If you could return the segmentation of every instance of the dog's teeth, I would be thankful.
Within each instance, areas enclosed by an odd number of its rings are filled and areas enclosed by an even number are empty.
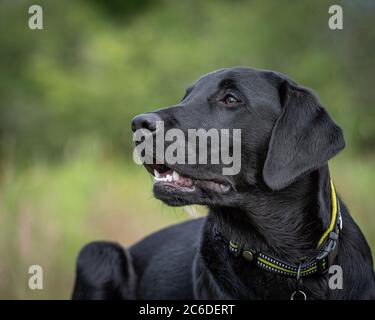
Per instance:
[[[226,185],[220,184],[220,189],[222,192],[226,192],[229,191],[230,187]]]
[[[221,188],[219,183],[214,183],[214,188],[215,192],[221,192]]]
[[[156,181],[160,181],[164,182],[167,181],[166,177],[164,177],[159,174],[157,177],[155,174],[154,179]]]
[[[173,181],[178,181],[180,176],[179,175],[176,171],[173,171],[172,178],[173,176]]]
[[[161,177],[160,176],[159,172],[155,169],[154,170],[154,176],[157,178]]]
[[[171,182],[173,179],[172,175],[169,175],[169,173],[166,177],[166,181]]]

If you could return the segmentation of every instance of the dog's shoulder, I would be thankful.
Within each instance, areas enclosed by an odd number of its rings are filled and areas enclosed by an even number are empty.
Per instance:
[[[163,299],[193,299],[192,274],[192,268],[194,259],[198,251],[198,247],[201,234],[201,229],[206,218],[199,218],[171,226],[163,229],[145,238],[131,247],[129,249],[137,276],[138,280],[138,296],[142,298],[152,299],[156,298]]]
[[[160,248],[164,246],[179,245],[181,242],[186,243],[191,243],[197,241],[199,238],[201,229],[204,222],[206,218],[200,218],[196,219],[190,220],[170,226],[164,228],[158,231],[151,234],[129,248],[132,253],[136,253],[138,251],[142,251],[143,253],[147,253],[152,250],[156,247]]]
[[[130,253],[132,256],[136,265],[143,266],[148,263],[148,261],[155,259],[162,256],[167,258],[172,257],[181,253],[185,253],[191,249],[196,249],[199,242],[202,227],[206,218],[195,219],[187,221],[164,228],[146,237],[129,248]]]

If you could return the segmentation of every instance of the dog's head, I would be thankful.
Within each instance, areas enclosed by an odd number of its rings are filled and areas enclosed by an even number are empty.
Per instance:
[[[303,176],[324,165],[345,146],[341,129],[336,125],[311,91],[298,85],[283,74],[265,70],[238,67],[218,70],[202,77],[189,87],[181,101],[173,106],[161,109],[135,117],[132,123],[133,131],[147,133],[142,141],[136,142],[136,146],[152,146],[152,153],[144,165],[149,172],[155,176],[154,193],[157,198],[170,205],[202,204],[216,206],[237,206],[250,188],[264,188],[276,191],[285,188]],[[157,143],[157,134],[165,143],[163,147]],[[206,134],[207,140],[199,139],[200,133]],[[195,136],[196,146],[191,140]]]

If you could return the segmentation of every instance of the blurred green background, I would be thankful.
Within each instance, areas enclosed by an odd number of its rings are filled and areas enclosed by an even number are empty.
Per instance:
[[[75,258],[80,248],[89,241],[103,239],[112,240],[128,245],[160,227],[189,218],[181,208],[171,209],[152,198],[150,175],[132,161],[132,139],[129,120],[137,114],[175,103],[181,98],[187,86],[199,76],[212,70],[228,66],[243,65],[277,70],[286,73],[300,83],[313,88],[333,117],[344,129],[348,147],[330,163],[336,185],[374,250],[375,246],[374,162],[375,158],[375,98],[374,94],[375,6],[374,1],[224,1],[122,0],[26,1],[3,0],[0,4],[0,298],[63,299],[69,298],[74,278]],[[328,6],[341,3],[344,11],[344,29],[333,31],[328,28]],[[28,27],[28,7],[33,4],[41,4],[44,14],[44,30],[31,31]],[[44,272],[44,289],[32,291],[28,287],[28,267],[33,264],[42,265]]]

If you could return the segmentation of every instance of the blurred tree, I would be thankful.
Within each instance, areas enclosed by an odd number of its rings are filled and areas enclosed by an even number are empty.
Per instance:
[[[87,0],[91,4],[96,4],[107,11],[111,16],[116,18],[131,17],[139,13],[140,13],[146,9],[151,5],[155,5],[159,1],[155,0],[151,1],[152,0],[113,0],[109,1],[103,0]]]
[[[133,115],[177,102],[186,86],[202,74],[224,66],[243,65],[277,70],[288,74],[298,82],[315,89],[324,104],[343,128],[351,151],[373,153],[375,144],[373,75],[374,29],[372,23],[375,17],[374,5],[371,1],[342,2],[344,13],[344,30],[332,31],[327,26],[329,1],[296,1],[287,5],[280,1],[184,1],[160,0],[155,7],[148,1],[86,1],[38,1],[44,10],[44,30],[34,31],[27,28],[28,8],[33,2],[28,0],[12,1],[8,0],[0,2],[0,28],[7,31],[0,33],[0,157],[13,155],[19,163],[39,159],[56,159],[79,148],[81,144],[99,143],[109,153],[130,156],[132,147],[130,121]],[[120,16],[133,17],[123,21]]]
[[[346,15],[346,23],[344,33],[339,34],[331,48],[336,54],[338,62],[342,67],[342,76],[345,80],[352,93],[354,105],[350,106],[350,115],[346,119],[352,123],[352,130],[350,134],[353,138],[354,142],[358,144],[358,149],[366,153],[373,153],[375,149],[375,99],[373,89],[375,80],[374,75],[375,69],[374,65],[375,53],[375,29],[370,27],[374,20],[375,16],[375,1],[364,0],[356,3],[349,1],[345,1],[346,11],[351,13]]]

